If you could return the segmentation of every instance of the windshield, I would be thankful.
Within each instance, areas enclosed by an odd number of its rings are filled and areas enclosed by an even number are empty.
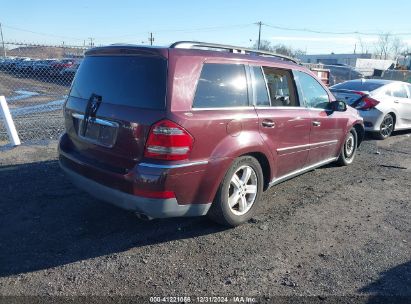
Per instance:
[[[88,56],[82,62],[78,70],[71,89],[70,96],[85,99],[89,99],[92,94],[96,94],[102,97],[102,102],[107,103],[153,109],[165,109],[165,103],[167,61],[161,57],[143,56]]]

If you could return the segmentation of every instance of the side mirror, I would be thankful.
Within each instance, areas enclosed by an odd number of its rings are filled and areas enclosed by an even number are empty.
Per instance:
[[[341,112],[345,112],[347,109],[347,105],[344,101],[340,101],[339,100],[331,102],[331,110],[334,111]]]

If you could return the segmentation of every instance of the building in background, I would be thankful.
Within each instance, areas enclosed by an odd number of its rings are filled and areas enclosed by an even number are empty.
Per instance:
[[[299,55],[298,59],[305,63],[312,63],[316,64],[320,63],[330,65],[348,65],[352,67],[356,67],[357,59],[371,59],[373,55],[368,53],[364,54],[336,54],[332,53],[330,54],[305,55]]]

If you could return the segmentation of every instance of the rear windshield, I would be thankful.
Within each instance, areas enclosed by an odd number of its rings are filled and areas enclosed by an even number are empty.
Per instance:
[[[366,91],[370,92],[375,90],[383,86],[385,84],[372,82],[363,81],[359,81],[351,82],[350,81],[342,83],[332,86],[331,89],[342,89],[347,90],[362,91]]]
[[[85,99],[89,99],[93,93],[102,97],[102,102],[107,103],[153,109],[165,109],[165,103],[167,60],[159,57],[144,56],[87,56],[82,62],[78,70],[71,89],[70,96]]]

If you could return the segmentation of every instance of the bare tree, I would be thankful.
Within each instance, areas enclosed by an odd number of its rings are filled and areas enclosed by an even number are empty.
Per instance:
[[[391,48],[391,52],[393,56],[394,59],[398,58],[398,56],[406,52],[407,48],[406,49],[406,44],[400,38],[396,37],[397,38],[392,39]]]
[[[264,50],[291,57],[298,57],[299,55],[303,55],[306,53],[303,51],[298,49],[294,49],[290,47],[283,44],[280,44],[272,45],[270,41],[265,40],[261,40],[260,43],[260,50]],[[253,43],[255,44],[251,47],[257,50],[257,43]]]
[[[360,37],[358,37],[358,44],[360,48],[361,53],[364,54],[368,54],[369,50],[369,47],[367,43]]]
[[[378,40],[376,43],[376,49],[378,56],[379,54],[380,59],[386,59],[388,58],[391,47],[392,39],[393,39],[391,34],[389,33],[383,33],[379,35]]]
[[[270,41],[266,40],[260,40],[260,45],[259,49],[261,50],[268,51],[274,51],[273,47],[272,46]],[[255,42],[253,46],[251,47],[254,49],[258,49],[258,42]]]

